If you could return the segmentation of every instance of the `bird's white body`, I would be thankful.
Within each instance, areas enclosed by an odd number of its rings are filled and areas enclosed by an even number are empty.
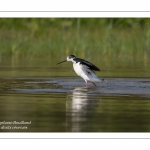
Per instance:
[[[93,71],[88,68],[87,66],[83,65],[78,62],[79,63],[73,62],[73,66],[74,70],[78,76],[82,77],[85,81],[86,83],[87,81],[94,82],[99,82],[103,80],[99,78],[98,78]]]

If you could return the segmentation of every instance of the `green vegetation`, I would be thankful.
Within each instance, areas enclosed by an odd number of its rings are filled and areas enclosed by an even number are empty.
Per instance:
[[[13,55],[17,57],[33,56],[55,56],[59,51],[59,57],[65,57],[69,54],[81,55],[79,57],[85,57],[89,58],[94,55],[100,58],[105,56],[106,60],[111,59],[109,58],[118,59],[131,60],[131,59],[144,61],[143,59],[147,61],[150,53],[150,19],[144,18],[71,18],[73,19],[67,18],[0,18],[0,55]]]

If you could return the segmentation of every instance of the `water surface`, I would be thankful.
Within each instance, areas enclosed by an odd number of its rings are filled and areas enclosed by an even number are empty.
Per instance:
[[[24,59],[18,62],[1,61],[0,83],[0,123],[1,121],[0,130],[2,132],[150,132],[150,85],[149,70],[137,65],[136,67],[127,69],[115,67],[114,69],[110,68],[102,70],[98,75],[104,78],[108,82],[98,83],[96,87],[91,84],[90,83],[88,89],[85,85],[84,80],[76,76],[72,69],[71,64],[66,63],[66,65],[58,66],[54,65],[57,61],[50,60],[50,63],[43,59],[33,60]],[[139,69],[141,69],[139,74],[137,73]]]

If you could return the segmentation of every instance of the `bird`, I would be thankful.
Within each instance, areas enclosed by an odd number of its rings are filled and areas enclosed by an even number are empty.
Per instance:
[[[102,79],[96,76],[95,72],[93,71],[100,71],[100,69],[98,67],[91,63],[83,59],[79,58],[78,58],[74,55],[70,54],[72,55],[67,56],[67,59],[58,63],[57,64],[57,65],[67,61],[71,61],[73,64],[74,71],[75,71],[77,75],[84,79],[85,83],[86,83],[86,87],[88,87],[88,82],[92,82],[94,85],[95,87],[96,85],[95,81],[96,82],[100,82],[104,80],[105,79]]]

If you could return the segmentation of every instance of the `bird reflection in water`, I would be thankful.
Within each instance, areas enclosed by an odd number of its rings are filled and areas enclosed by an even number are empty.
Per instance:
[[[81,87],[79,87],[74,89],[71,95],[68,95],[68,98],[66,102],[66,131],[78,132],[85,131],[89,130],[87,128],[88,121],[91,115],[92,108],[96,101],[95,96],[89,93],[89,92],[91,88]]]

